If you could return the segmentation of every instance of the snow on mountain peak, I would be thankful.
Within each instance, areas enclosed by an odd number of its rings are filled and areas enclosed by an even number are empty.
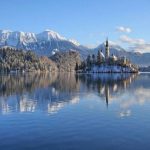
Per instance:
[[[6,33],[9,33],[13,31],[10,30],[0,30],[0,34],[4,33],[2,34]]]
[[[77,41],[73,39],[69,39],[70,42],[77,46],[80,46],[80,43]]]
[[[27,32],[17,31],[4,30],[0,30],[0,45],[3,46],[5,45],[12,46],[16,47],[19,43],[27,43],[36,42],[36,38],[34,33]]]
[[[59,40],[66,40],[66,38],[59,35],[58,33],[48,29],[44,31],[43,32],[36,35],[38,40],[46,41],[44,40],[49,41],[52,39]]]

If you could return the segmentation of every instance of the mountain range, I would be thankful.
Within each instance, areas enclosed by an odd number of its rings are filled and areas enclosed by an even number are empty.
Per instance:
[[[54,54],[59,51],[78,51],[83,59],[89,54],[97,54],[98,49],[99,50],[103,50],[104,52],[105,46],[104,42],[97,47],[95,48],[89,48],[85,46],[81,45],[77,42],[75,40],[67,39],[56,32],[55,32],[51,30],[46,30],[42,32],[37,34],[29,32],[14,31],[6,30],[0,30],[0,47],[8,46],[11,47],[18,49],[29,50],[33,50],[36,54],[49,56]],[[130,59],[133,63],[135,63],[141,66],[146,66],[150,65],[150,53],[145,53],[129,52],[125,50],[125,49],[118,45],[112,44],[110,42],[110,52],[111,54],[115,54],[117,56],[125,56]]]

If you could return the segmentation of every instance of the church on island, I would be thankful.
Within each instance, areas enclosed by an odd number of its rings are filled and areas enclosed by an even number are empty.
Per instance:
[[[86,59],[86,60],[83,61],[80,66],[76,67],[77,72],[94,73],[137,73],[138,71],[138,66],[130,62],[130,60],[125,57],[118,57],[114,55],[115,54],[110,55],[110,51],[108,39],[107,38],[105,45],[105,52],[104,54],[102,50],[98,50],[97,56],[93,55],[88,55]]]

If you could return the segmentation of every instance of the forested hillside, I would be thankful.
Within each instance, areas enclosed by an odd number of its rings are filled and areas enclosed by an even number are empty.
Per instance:
[[[0,49],[0,72],[20,71],[52,71],[57,70],[55,63],[54,63],[46,57],[38,57],[33,51],[29,51],[17,50],[9,47],[5,47]]]

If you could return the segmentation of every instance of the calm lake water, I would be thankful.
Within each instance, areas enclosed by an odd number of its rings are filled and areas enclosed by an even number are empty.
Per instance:
[[[89,74],[87,75],[61,74],[29,74],[17,75],[13,74],[11,75],[0,75],[0,150],[101,150],[114,150],[118,149],[125,150],[146,150],[150,149],[150,74],[97,74],[93,75]]]

